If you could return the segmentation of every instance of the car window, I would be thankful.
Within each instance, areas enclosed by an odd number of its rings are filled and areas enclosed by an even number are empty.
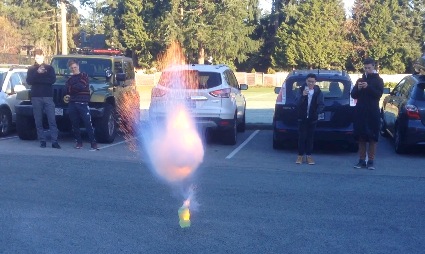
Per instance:
[[[401,86],[400,96],[407,98],[410,97],[410,94],[412,90],[413,86],[412,80],[407,78],[404,83],[402,87]]]
[[[351,82],[347,80],[322,80],[319,78],[316,83],[320,88],[323,94],[325,100],[328,99],[350,99]],[[294,102],[297,90],[305,83],[305,79],[290,79],[286,81],[287,102]]]
[[[221,85],[222,82],[220,73],[214,72],[199,72],[195,70],[182,70],[180,71],[166,71],[162,72],[159,82],[159,86],[160,85],[171,88],[184,89],[207,89],[215,87]]]
[[[57,75],[68,75],[70,74],[67,63],[70,59],[74,59],[78,61],[80,67],[80,71],[87,73],[89,77],[93,77],[106,79],[105,75],[105,71],[112,68],[112,64],[110,60],[106,59],[84,58],[80,58],[54,58],[51,64],[54,69]]]
[[[225,74],[226,81],[227,81],[229,85],[235,88],[238,88],[238,82],[233,72],[229,70],[226,70],[224,74]]]
[[[403,79],[403,80],[399,82],[393,90],[392,93],[396,96],[400,96],[401,94],[402,87],[403,87],[406,81],[406,79]]]
[[[416,87],[416,88],[412,96],[413,99],[421,101],[425,101],[425,83],[419,83]]]

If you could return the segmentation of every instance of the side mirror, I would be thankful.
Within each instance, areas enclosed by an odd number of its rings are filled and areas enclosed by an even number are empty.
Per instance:
[[[384,87],[383,94],[390,94],[390,88],[386,87]]]
[[[240,84],[239,88],[240,87],[239,89],[242,90],[248,90],[248,85],[246,84]]]
[[[116,76],[116,80],[119,81],[125,81],[126,79],[126,74],[124,73],[117,73]]]
[[[279,94],[281,89],[281,87],[275,87],[274,90],[275,94]]]

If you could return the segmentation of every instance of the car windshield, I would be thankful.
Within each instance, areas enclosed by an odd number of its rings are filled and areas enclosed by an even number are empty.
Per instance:
[[[8,72],[1,71],[0,72],[0,80],[2,84],[4,80],[6,76],[6,74]]]
[[[319,86],[323,94],[325,100],[336,99],[349,99],[350,97],[351,85],[351,81],[340,79],[342,80],[325,80],[318,78],[316,85]],[[304,79],[290,79],[286,81],[287,95],[287,99],[290,102],[295,100],[296,91],[307,81]]]
[[[112,64],[110,60],[105,59],[85,58],[64,58],[54,58],[51,64],[55,71],[56,75],[62,76],[66,76],[71,75],[70,71],[67,64],[70,59],[74,59],[78,61],[80,68],[80,72],[85,72],[90,77],[98,79],[106,79],[105,71],[112,68]]]
[[[222,82],[220,73],[212,72],[201,72],[194,70],[180,70],[178,71],[164,71],[161,75],[159,82],[159,85],[171,88],[188,89],[207,89],[215,87],[221,85]]]

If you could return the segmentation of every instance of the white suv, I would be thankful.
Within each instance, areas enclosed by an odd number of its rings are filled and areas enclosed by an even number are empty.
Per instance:
[[[0,136],[4,136],[9,134],[12,130],[13,126],[16,122],[16,118],[15,105],[17,104],[16,95],[17,92],[27,89],[28,85],[26,84],[27,66],[0,65],[0,79],[1,83],[0,88]]]
[[[236,144],[237,138],[237,132],[245,132],[245,117],[246,101],[240,90],[248,90],[247,84],[239,84],[232,70],[227,65],[210,65],[190,64],[170,67],[164,70],[157,85],[152,90],[149,111],[149,115],[151,120],[163,119],[169,109],[175,102],[184,103],[194,119],[196,124],[203,126],[208,130],[220,131],[222,139],[225,144],[232,145]]]

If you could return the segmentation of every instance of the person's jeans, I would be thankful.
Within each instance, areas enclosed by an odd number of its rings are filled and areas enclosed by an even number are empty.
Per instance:
[[[58,129],[56,124],[55,113],[55,105],[53,101],[53,97],[32,97],[31,100],[33,107],[33,111],[38,139],[44,142],[46,141],[46,136],[44,132],[43,123],[43,112],[46,114],[48,122],[52,143],[57,142],[58,136]]]
[[[303,120],[305,121],[299,121],[298,124],[298,131],[299,135],[298,140],[298,155],[303,156],[304,154],[308,155],[312,155],[314,134],[316,126],[316,123],[312,123],[307,120]]]
[[[80,120],[82,120],[86,129],[89,139],[91,143],[96,142],[94,134],[94,130],[92,125],[90,112],[89,110],[88,103],[70,102],[68,107],[68,111],[69,115],[72,125],[73,132],[77,143],[82,143],[80,128]]]

